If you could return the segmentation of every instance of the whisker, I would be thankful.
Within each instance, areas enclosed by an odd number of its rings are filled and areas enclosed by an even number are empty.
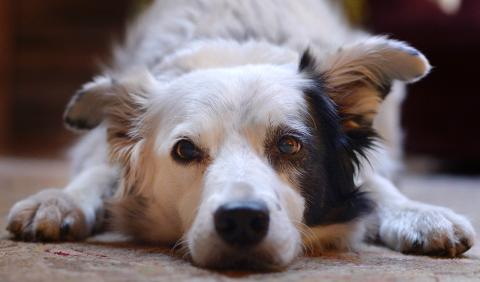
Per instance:
[[[176,255],[180,256],[182,259],[186,259],[188,257],[189,253],[188,245],[187,243],[187,239],[184,237],[182,237],[176,242],[172,248],[172,252]]]
[[[297,229],[300,233],[302,237],[302,248],[305,254],[313,254],[315,251],[315,247],[311,244],[305,244],[305,241],[310,242],[311,242],[315,241],[316,237],[315,233],[311,230],[311,228],[302,222],[300,221],[293,221],[293,222],[297,227]]]

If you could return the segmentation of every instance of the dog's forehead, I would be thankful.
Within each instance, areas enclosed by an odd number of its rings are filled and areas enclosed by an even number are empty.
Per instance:
[[[241,130],[247,128],[257,128],[264,131],[268,127],[274,127],[280,125],[287,125],[294,128],[302,126],[307,109],[306,102],[302,90],[308,81],[300,76],[293,67],[263,65],[261,66],[247,66],[224,69],[216,69],[197,72],[186,75],[171,83],[167,89],[167,93],[161,100],[162,113],[160,119],[162,131],[169,132],[170,137],[176,138],[182,136],[217,135],[233,130]]]
[[[243,121],[247,118],[260,118],[277,113],[278,115],[294,113],[304,100],[301,90],[301,79],[299,75],[287,68],[268,66],[245,66],[235,68],[211,70],[193,73],[178,80],[174,85],[172,94],[177,95],[182,103],[177,104],[179,108],[189,115],[206,114],[215,119],[220,116],[235,115]]]

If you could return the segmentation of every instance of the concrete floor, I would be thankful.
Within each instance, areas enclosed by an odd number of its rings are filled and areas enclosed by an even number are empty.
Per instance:
[[[480,281],[480,246],[476,245],[461,258],[447,259],[403,255],[377,246],[363,246],[355,253],[333,254],[322,257],[303,257],[296,260],[286,271],[274,273],[219,273],[197,268],[175,256],[167,249],[158,247],[136,246],[127,243],[111,242],[115,237],[108,235],[83,243],[44,244],[15,242],[8,239],[8,235],[5,231],[5,217],[9,209],[14,202],[45,187],[60,187],[65,183],[68,172],[64,162],[0,159],[0,281],[164,281],[194,280],[199,281],[252,281],[256,280],[277,281],[466,281]],[[480,231],[480,178],[460,178],[437,175],[433,176],[421,176],[409,175],[400,179],[400,185],[405,193],[413,198],[427,202],[447,206],[470,217],[476,227]]]

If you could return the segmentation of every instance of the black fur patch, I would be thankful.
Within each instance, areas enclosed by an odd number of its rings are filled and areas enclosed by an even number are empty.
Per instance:
[[[307,49],[302,55],[299,65],[299,72],[301,72],[306,73],[310,75],[315,73],[316,62],[309,49]]]
[[[80,130],[88,130],[93,129],[96,125],[89,124],[88,121],[80,119],[75,120],[71,119],[67,116],[65,116],[64,119],[64,123],[70,127],[71,128],[77,129]]]
[[[304,72],[312,79],[313,85],[304,89],[305,97],[309,104],[310,116],[313,120],[308,120],[312,133],[311,140],[303,145],[307,155],[302,165],[305,172],[299,181],[301,190],[306,201],[306,208],[304,214],[304,220],[307,225],[312,226],[347,222],[367,214],[373,210],[375,204],[354,183],[354,174],[360,163],[360,158],[365,157],[365,150],[372,147],[372,143],[376,137],[375,131],[370,127],[363,127],[345,132],[341,125],[342,117],[333,101],[323,92],[323,82],[320,75],[315,75],[315,62],[307,50],[300,61],[300,70]]]

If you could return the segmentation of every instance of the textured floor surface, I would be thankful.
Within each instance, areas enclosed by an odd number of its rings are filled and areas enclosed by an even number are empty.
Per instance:
[[[445,259],[402,255],[381,247],[371,246],[364,246],[355,253],[336,254],[323,257],[313,257],[299,258],[285,272],[255,274],[241,273],[219,273],[196,268],[179,258],[172,255],[167,249],[132,245],[125,243],[107,243],[103,241],[114,239],[108,236],[90,242],[55,244],[25,243],[10,241],[5,230],[5,217],[11,205],[16,201],[45,187],[60,187],[65,183],[68,172],[63,162],[27,161],[0,159],[0,282],[15,281],[179,281],[184,280],[207,281],[251,281],[257,280],[276,281],[465,281],[480,281],[480,246],[476,246],[459,259]],[[427,202],[447,206],[468,216],[473,222],[477,230],[480,230],[480,178],[464,178],[441,176],[417,176],[411,175],[400,178],[400,185],[405,193],[413,198]]]

